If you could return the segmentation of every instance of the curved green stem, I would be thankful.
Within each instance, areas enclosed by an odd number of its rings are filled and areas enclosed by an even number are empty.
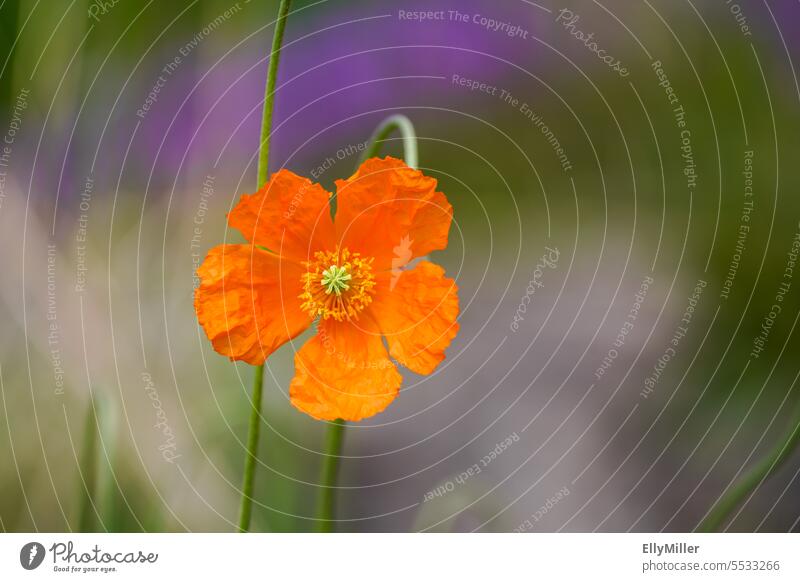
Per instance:
[[[326,436],[326,455],[323,465],[321,483],[322,488],[320,496],[318,516],[318,532],[334,532],[335,518],[335,506],[336,486],[340,462],[340,457],[346,424],[343,420],[339,419],[330,424]],[[378,155],[385,140],[393,131],[399,131],[402,137],[404,149],[404,158],[407,165],[417,169],[418,163],[417,136],[412,122],[405,115],[395,114],[385,119],[376,129],[368,141],[368,145],[359,163]]]
[[[413,168],[418,168],[418,162],[417,139],[415,130],[411,121],[404,115],[396,114],[385,119],[377,128],[369,139],[368,146],[360,161],[362,162],[369,158],[377,156],[381,149],[383,143],[390,134],[395,131],[399,131],[402,137],[404,150],[404,159],[407,165]]]
[[[265,89],[257,173],[257,188],[261,188],[267,181],[269,173],[269,157],[275,89],[284,33],[291,0],[281,0],[274,33]],[[247,450],[243,479],[238,531],[247,532],[250,526],[252,506],[252,496],[260,429],[264,366],[263,364],[255,368],[251,414],[249,424]]]
[[[322,489],[319,506],[318,519],[318,531],[325,533],[334,531],[336,485],[346,424],[345,421],[339,419],[332,422],[329,427],[326,437],[325,458],[322,473]]]
[[[738,507],[745,497],[759,486],[782,466],[800,444],[800,406],[798,406],[793,414],[791,423],[786,433],[772,452],[758,464],[734,487],[721,498],[713,509],[696,529],[702,532],[715,532],[726,522],[732,512]]]

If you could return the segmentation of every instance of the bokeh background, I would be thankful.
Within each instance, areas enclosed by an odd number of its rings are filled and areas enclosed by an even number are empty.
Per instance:
[[[313,177],[328,188],[354,170],[361,145],[384,117],[399,112],[412,119],[419,135],[420,166],[437,180],[456,210],[449,248],[433,256],[460,285],[461,331],[436,374],[422,378],[405,371],[403,391],[387,412],[347,429],[339,492],[339,531],[690,531],[743,475],[779,444],[797,418],[800,281],[796,261],[800,215],[800,92],[795,65],[800,57],[800,5],[795,1],[551,0],[321,0],[293,2],[279,76],[271,164]],[[198,325],[192,306],[194,269],[210,247],[240,237],[226,228],[225,216],[240,194],[254,191],[263,90],[277,1],[215,0],[158,1],[4,0],[0,5],[0,360],[0,525],[4,531],[230,531],[235,529],[253,370],[215,354]],[[253,529],[261,531],[313,531],[325,426],[293,409],[286,392],[302,337],[273,355],[268,363]],[[800,456],[794,455],[736,510],[728,531],[797,531],[800,518]],[[593,47],[621,63],[622,72],[600,60]],[[390,138],[384,151],[400,157],[402,144]],[[431,19],[413,21],[408,14],[435,10]]]

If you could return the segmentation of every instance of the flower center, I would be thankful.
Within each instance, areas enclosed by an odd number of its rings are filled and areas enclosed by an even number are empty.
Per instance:
[[[372,273],[373,258],[363,259],[359,253],[352,253],[347,249],[338,249],[334,251],[319,252],[315,253],[313,260],[305,262],[306,272],[302,277],[303,292],[299,297],[303,302],[301,307],[313,317],[320,317],[324,319],[333,318],[338,321],[352,318],[357,319],[360,312],[371,303],[376,279]]]
[[[346,267],[339,267],[335,265],[331,265],[328,269],[322,272],[321,284],[326,290],[326,294],[336,293],[336,295],[341,295],[342,291],[346,291],[350,288],[347,282],[352,279],[352,275],[349,274]]]

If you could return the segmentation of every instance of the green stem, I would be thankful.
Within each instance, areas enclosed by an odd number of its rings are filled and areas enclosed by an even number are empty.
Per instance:
[[[274,33],[265,89],[257,173],[257,188],[260,189],[267,181],[269,173],[269,158],[275,90],[285,28],[291,0],[281,0]],[[252,507],[252,496],[260,429],[264,366],[263,364],[255,368],[252,403],[248,435],[247,454],[245,461],[239,519],[239,532],[247,532],[250,526]]]
[[[787,432],[772,452],[758,464],[734,487],[723,496],[709,514],[700,524],[697,529],[702,532],[716,532],[726,522],[732,512],[738,507],[745,497],[779,469],[790,457],[800,443],[800,406],[798,406],[793,416]]]
[[[260,414],[263,390],[263,377],[264,367],[262,365],[255,368],[252,403],[252,407],[249,424],[247,448],[247,455],[245,460],[239,520],[239,532],[248,532],[250,524],[252,505],[252,495],[257,457],[257,453],[260,429]]]
[[[259,188],[267,182],[268,174],[268,163],[269,159],[275,89],[284,33],[291,0],[281,0],[275,28],[265,90],[264,106],[262,116],[262,122],[260,138],[260,147],[258,165],[257,187]]]
[[[332,422],[329,426],[326,437],[326,456],[323,464],[321,484],[322,488],[320,496],[318,516],[318,531],[323,532],[334,532],[335,518],[335,506],[336,486],[340,462],[340,457],[346,424],[343,420],[339,419]],[[411,121],[405,115],[395,114],[385,119],[376,129],[368,141],[368,146],[361,159],[360,163],[379,154],[383,144],[389,135],[395,131],[399,131],[402,137],[404,150],[404,158],[407,165],[413,168],[418,168],[418,156],[416,132]]]
[[[326,457],[324,461],[322,473],[322,488],[320,499],[318,516],[318,531],[325,533],[334,531],[336,485],[346,424],[344,420],[334,420],[329,426],[326,437]]]
[[[361,162],[378,155],[384,142],[389,135],[395,131],[399,131],[402,137],[404,150],[404,159],[407,165],[413,168],[418,168],[418,162],[417,139],[415,130],[411,121],[404,115],[396,114],[387,118],[379,125],[370,138],[368,147],[361,158]]]

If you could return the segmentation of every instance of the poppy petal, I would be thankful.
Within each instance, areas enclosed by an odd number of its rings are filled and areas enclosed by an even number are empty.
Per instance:
[[[335,420],[358,421],[383,411],[397,396],[402,379],[394,364],[389,358],[376,325],[362,318],[356,323],[326,320],[319,323],[319,332],[295,354],[295,376],[290,385],[290,396],[292,404],[300,410],[320,420]]]
[[[432,251],[446,248],[453,210],[443,193],[436,191],[437,181],[410,167],[398,159],[387,157],[383,159],[373,158],[365,161],[350,179],[337,181],[337,207],[336,222],[337,234],[343,246],[367,256],[375,257],[375,264],[378,271],[401,267],[416,257],[424,256]]]
[[[267,357],[283,344],[301,333],[311,324],[311,319],[300,307],[301,303],[299,296],[302,291],[302,266],[281,260],[275,255],[249,245],[221,245],[211,249],[206,258],[197,270],[201,283],[196,290],[194,304],[198,319],[216,351],[232,360],[241,360],[253,365],[263,364]]]
[[[412,270],[401,270],[381,277],[370,312],[377,322],[388,343],[391,356],[402,365],[419,374],[430,374],[445,357],[444,353],[459,329],[458,321],[459,307],[456,284],[453,280],[445,277],[443,268],[428,261],[422,261]]]
[[[334,232],[329,203],[330,194],[318,185],[283,168],[273,175],[265,185],[253,195],[244,194],[228,216],[229,225],[239,230],[248,241],[257,246],[264,247],[281,256],[300,261],[306,260],[319,250],[326,250],[334,244]]]

